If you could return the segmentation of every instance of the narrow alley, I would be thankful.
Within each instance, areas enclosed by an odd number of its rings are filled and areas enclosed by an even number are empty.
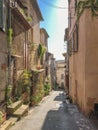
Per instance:
[[[50,95],[44,98],[44,99],[39,105],[35,107],[30,110],[28,116],[27,116],[18,122],[13,126],[9,129],[12,130],[46,130],[95,130],[88,119],[87,119],[82,115],[79,112],[76,106],[72,104],[67,104],[65,101],[65,93],[62,91],[52,91]]]

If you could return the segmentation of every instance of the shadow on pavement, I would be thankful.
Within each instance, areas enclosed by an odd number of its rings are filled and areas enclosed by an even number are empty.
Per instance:
[[[54,107],[56,108],[54,108],[47,113],[44,123],[41,130],[79,130],[77,127],[77,126],[74,120],[70,115],[67,109],[67,107],[66,103],[63,102],[64,99],[65,101],[64,97],[64,93],[62,90],[62,93],[61,93],[57,96],[56,97],[54,100],[56,101],[60,101],[61,102],[57,102],[56,106]]]
[[[61,92],[59,95],[55,97],[54,101],[65,101],[66,99],[66,95],[64,91],[62,89]]]
[[[49,111],[46,117],[45,121],[41,130],[79,130],[76,125],[76,124],[72,118],[70,117],[68,113],[66,113],[66,115],[62,112],[60,111],[62,110],[53,110]]]

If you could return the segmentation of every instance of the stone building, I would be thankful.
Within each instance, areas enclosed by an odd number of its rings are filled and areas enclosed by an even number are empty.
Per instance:
[[[36,67],[38,63],[37,50],[37,48],[40,42],[40,21],[43,20],[42,16],[37,3],[36,0],[32,1],[28,0],[29,1],[24,0],[22,1],[18,0],[18,1],[13,3],[12,10],[13,19],[12,19],[13,37],[12,54],[11,73],[12,73],[11,75],[12,83],[11,83],[13,87],[12,90],[12,96],[15,96],[15,92],[17,89],[17,81],[20,77],[23,71],[26,70],[31,70],[31,69]]]
[[[6,117],[5,118],[6,114],[6,99],[5,101],[6,95],[6,90],[7,92],[6,88],[8,84],[8,42],[7,38],[8,38],[6,34],[7,29],[6,31],[7,25],[6,21],[7,19],[7,15],[5,15],[5,11],[7,11],[6,4],[7,3],[3,0],[1,1],[0,2],[0,113],[1,113],[5,115],[2,121],[0,121],[0,124],[4,121]]]
[[[52,89],[56,89],[56,62],[54,57],[53,54],[51,58],[50,69],[51,79]]]
[[[63,55],[65,59],[65,90],[68,95],[69,93],[69,60],[68,62],[69,58],[68,60],[68,54],[67,53],[63,53]]]
[[[6,110],[6,104],[5,100],[6,88],[8,81],[8,79],[7,74],[8,76],[7,69],[7,64],[8,66],[7,59],[7,40],[6,33],[1,30],[0,31],[0,111],[4,112],[5,114]]]
[[[45,82],[45,78],[47,77],[45,73],[46,65],[47,65],[45,57],[48,50],[48,36],[49,38],[48,34],[44,28],[41,28],[40,31],[38,27],[37,31],[41,34],[36,36],[41,36],[37,38],[41,38],[38,40],[40,40],[38,44],[37,43],[36,41],[34,45],[35,46],[34,49],[36,53],[32,52],[32,55],[34,56],[35,53],[36,58],[35,65],[34,62],[35,59],[33,58],[35,57],[31,57],[32,61],[33,61],[32,64],[33,65],[31,71],[32,69],[32,80],[31,95],[31,105],[38,104],[39,100],[40,102],[41,100],[45,94],[44,89]]]
[[[25,69],[27,70],[31,70],[31,69],[36,67],[38,62],[38,58],[39,57],[35,58],[37,55],[37,50],[38,46],[40,43],[40,21],[43,20],[41,13],[36,0],[31,1],[31,0],[26,1],[28,0],[6,1],[2,0],[1,2],[0,0],[0,49],[1,47],[0,52],[0,70],[1,74],[0,79],[0,111],[3,111],[1,112],[6,113],[6,104],[8,103],[6,97],[7,99],[7,93],[8,89],[12,89],[11,90],[9,98],[13,100],[16,96],[17,98],[17,92],[21,92],[22,91],[18,90],[19,86],[18,85],[18,79],[20,79],[20,76]],[[36,43],[36,46],[35,50],[33,50],[35,45]],[[8,33],[5,32],[9,31],[8,32]]]
[[[65,61],[63,60],[60,60],[56,61],[56,71],[57,83],[59,88],[63,88],[64,90],[65,86]]]
[[[68,25],[69,30],[68,43],[68,47],[69,53],[68,51],[69,57],[69,93],[74,103],[78,104],[79,107],[82,111],[83,112],[87,114],[88,113],[93,109],[94,109],[94,104],[97,103],[98,103],[98,89],[97,85],[98,81],[98,66],[98,43],[97,45],[98,39],[98,35],[97,37],[98,29],[98,20],[96,15],[98,12],[93,9],[92,11],[92,5],[89,0],[87,4],[86,1],[83,0],[81,5],[81,0],[69,0],[68,11],[69,18]],[[84,4],[87,7],[89,6],[90,8],[83,8]],[[96,7],[97,3],[98,2],[94,2],[96,3],[93,3]],[[81,9],[77,7],[81,6]],[[71,8],[74,7],[76,8]]]
[[[46,73],[46,67],[47,69],[48,62],[46,56],[47,58],[48,48],[48,40],[49,36],[47,32],[44,28],[41,28],[40,31],[40,45],[41,43],[44,48],[45,53],[44,54],[41,60],[41,64],[42,64],[45,70]]]
[[[53,54],[49,52],[48,53],[48,64],[47,69],[48,67],[47,71],[48,69],[48,76],[50,80],[51,88],[51,89],[55,89],[56,87],[56,62]]]

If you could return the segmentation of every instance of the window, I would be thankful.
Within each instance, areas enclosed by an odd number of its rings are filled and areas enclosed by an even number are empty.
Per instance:
[[[72,54],[72,38],[71,38],[68,43],[68,53],[70,57]]]
[[[78,50],[78,28],[76,24],[75,29],[73,33],[73,52],[77,52]]]
[[[69,28],[71,28],[71,13],[69,13]]]
[[[64,82],[61,83],[61,88],[64,88]]]
[[[76,14],[77,4],[77,0],[75,0],[75,12]]]
[[[6,11],[5,4],[4,0],[0,0],[0,28],[4,31],[5,31],[6,19]]]
[[[64,75],[62,73],[61,75],[61,79],[64,79]]]
[[[45,72],[45,76],[48,76],[48,67],[46,67]]]

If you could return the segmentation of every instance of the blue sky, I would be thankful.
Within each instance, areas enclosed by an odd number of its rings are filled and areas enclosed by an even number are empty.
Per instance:
[[[64,41],[64,37],[65,29],[68,25],[68,14],[67,10],[68,9],[63,9],[64,6],[64,8],[68,6],[67,3],[68,5],[67,1],[69,0],[37,0],[43,17],[45,21],[41,22],[40,26],[46,29],[46,30],[49,35],[48,44],[48,48],[49,52],[53,53],[55,58],[57,59],[55,60],[59,60],[64,59],[64,56],[63,58],[62,53],[66,52],[66,47]],[[56,8],[53,6],[62,7],[62,9],[60,8]]]

